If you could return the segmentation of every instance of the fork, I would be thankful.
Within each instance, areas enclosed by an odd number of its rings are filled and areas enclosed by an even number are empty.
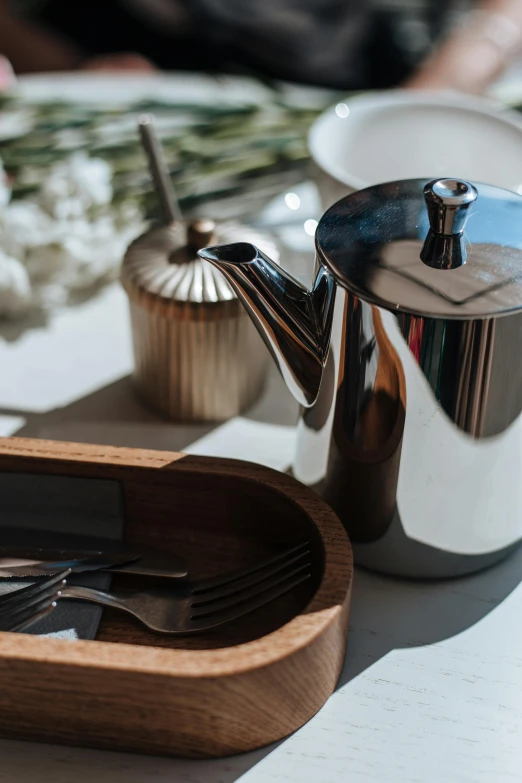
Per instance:
[[[303,542],[255,566],[209,579],[190,582],[174,587],[158,587],[131,592],[107,592],[79,586],[68,586],[60,591],[59,599],[74,599],[88,601],[121,610],[132,615],[154,632],[168,634],[183,634],[203,631],[230,622],[278,598],[308,579],[311,573],[309,542]]]
[[[0,631],[24,631],[37,621],[51,613],[54,609],[66,585],[66,578],[70,573],[70,568],[45,580],[11,592],[0,597]]]

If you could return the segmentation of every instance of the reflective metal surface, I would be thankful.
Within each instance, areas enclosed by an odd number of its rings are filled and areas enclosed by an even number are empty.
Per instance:
[[[348,531],[359,563],[392,573],[423,577],[463,574],[497,561],[522,539],[522,369],[518,358],[522,344],[522,196],[479,184],[463,234],[468,261],[458,268],[428,267],[419,256],[430,224],[424,196],[425,181],[416,180],[377,186],[345,198],[328,211],[318,226],[316,282],[311,292],[292,288],[286,276],[247,244],[227,246],[204,256],[221,268],[240,293],[302,407],[294,472],[297,478],[319,490],[341,518]]]
[[[430,226],[420,253],[421,260],[431,268],[448,270],[458,268],[466,262],[467,255],[466,242],[463,234],[470,204],[476,200],[478,194],[476,188],[468,182],[444,179],[431,181],[423,189]]]
[[[88,551],[64,549],[56,550],[26,547],[0,547],[0,579],[12,577],[37,577],[59,573],[67,568],[73,573],[82,573],[99,570],[168,579],[185,577],[189,573],[186,561],[178,555],[158,549],[141,547],[139,551],[134,552],[112,551]]]
[[[307,406],[314,402],[318,394],[325,357],[329,344],[329,334],[335,285],[331,277],[320,267],[312,291],[308,291],[304,286],[267,257],[264,253],[253,245],[245,242],[206,248],[199,251],[200,257],[212,263],[220,269],[239,296],[275,360],[290,390],[301,404]]]
[[[125,255],[122,267],[122,282],[129,297],[135,363],[134,380],[141,397],[157,411],[176,421],[219,421],[235,416],[253,404],[263,389],[269,358],[245,312],[224,276],[197,256],[197,249],[210,242],[229,242],[244,238],[252,240],[277,257],[277,247],[267,236],[253,229],[228,221],[215,226],[212,221],[200,219],[189,223],[173,223],[150,230],[131,244]]]
[[[320,261],[340,284],[368,302],[390,310],[437,318],[470,319],[506,314],[522,307],[522,196],[487,185],[475,184],[479,197],[470,205],[463,238],[467,255],[466,263],[458,269],[444,270],[429,267],[419,259],[430,225],[424,194],[425,180],[409,180],[401,182],[392,182],[359,191],[333,205],[322,218],[316,231],[316,246]]]
[[[235,620],[277,599],[311,577],[311,570],[309,541],[304,541],[252,567],[193,582],[182,582],[175,586],[160,586],[143,589],[107,592],[82,586],[71,585],[60,591],[60,598],[82,600],[124,611],[132,615],[154,632],[169,634],[185,634],[201,632]]]
[[[56,609],[57,602],[66,586],[66,578],[70,572],[68,568],[57,575],[43,581],[13,591],[3,596],[0,605],[0,632],[23,632]]]
[[[449,235],[455,235],[463,232],[467,218],[469,206],[476,201],[478,193],[475,187],[467,182],[451,179],[439,179],[427,183],[423,189],[431,230],[436,234]]]
[[[519,480],[522,473],[522,372],[512,361],[522,338],[522,313],[499,321],[440,321],[384,312],[338,287],[336,297],[332,341],[324,382],[315,405],[302,412],[294,470],[296,477],[319,490],[342,519],[352,539],[358,562],[381,570],[413,576],[447,576],[467,572],[498,558],[522,536],[522,494]]]

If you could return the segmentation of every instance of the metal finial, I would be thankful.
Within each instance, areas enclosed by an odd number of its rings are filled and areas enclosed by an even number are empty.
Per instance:
[[[469,208],[477,200],[478,192],[473,185],[464,181],[453,179],[438,179],[427,183],[424,188],[424,196],[430,223],[430,228],[424,242],[420,255],[421,260],[428,266],[437,269],[449,270],[458,268],[465,264],[467,255],[464,233],[465,224],[469,214]]]
[[[438,234],[442,234],[448,236],[462,233],[469,213],[469,208],[477,198],[477,190],[471,183],[454,179],[440,179],[428,182],[424,188],[424,195],[429,217],[431,230]]]

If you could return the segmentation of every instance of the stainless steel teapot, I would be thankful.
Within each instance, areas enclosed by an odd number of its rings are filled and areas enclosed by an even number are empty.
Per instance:
[[[509,554],[522,538],[522,196],[490,186],[451,179],[398,181],[368,188],[341,199],[325,213],[316,230],[316,276],[310,291],[251,244],[243,243],[206,248],[199,255],[219,268],[234,287],[274,357],[288,385],[301,405],[294,475],[319,490],[341,518],[349,534],[359,563],[385,572],[420,577],[460,575],[486,566]]]

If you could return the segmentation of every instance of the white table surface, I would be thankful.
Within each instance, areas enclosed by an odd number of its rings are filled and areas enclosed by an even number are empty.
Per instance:
[[[522,780],[522,551],[489,571],[463,579],[430,583],[395,580],[360,570],[356,573],[348,651],[345,667],[337,690],[317,716],[294,735],[275,746],[242,756],[203,762],[148,757],[0,740],[0,781],[23,783],[214,783],[327,783],[331,781],[405,783],[509,783]],[[128,377],[132,364],[125,297],[116,285],[86,304],[57,316],[48,324],[27,329],[5,328],[0,332],[0,433],[178,450],[205,435],[211,427],[177,427],[160,420],[136,403]],[[289,425],[294,421],[295,407],[277,375],[272,373],[266,396],[250,415],[257,420]]]

